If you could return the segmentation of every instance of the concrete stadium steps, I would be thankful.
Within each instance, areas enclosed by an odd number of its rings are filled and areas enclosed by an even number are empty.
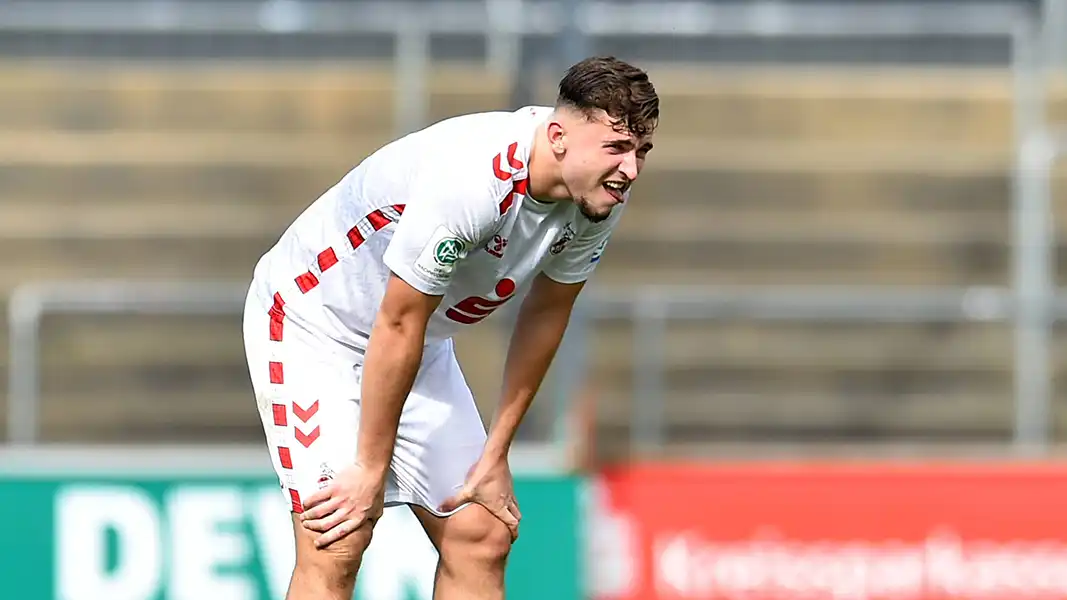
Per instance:
[[[39,440],[50,443],[114,443],[117,439],[129,443],[155,444],[201,442],[228,444],[263,444],[264,435],[253,396],[249,393],[238,393],[228,387],[217,389],[205,384],[191,390],[139,390],[125,381],[120,391],[53,393],[44,395],[39,417],[41,432]]]
[[[840,148],[815,147],[806,161],[758,165],[758,157],[772,151],[729,154],[729,145],[712,148],[704,155],[690,138],[657,150],[663,166],[651,167],[635,191],[631,215],[624,223],[625,230],[613,243],[602,277],[610,283],[703,281],[744,283],[777,282],[900,283],[1002,283],[1007,276],[1009,229],[1006,158],[984,153],[957,153],[954,164],[919,164],[949,150],[905,158],[916,171],[895,171],[883,159],[884,151],[851,153],[857,171],[839,172]],[[112,133],[106,134],[50,134],[31,140],[24,134],[0,135],[0,189],[13,230],[36,220],[15,237],[58,236],[74,227],[80,244],[117,247],[122,237],[131,250],[137,238],[179,244],[178,235],[194,236],[199,250],[214,245],[250,265],[296,214],[375,146],[373,138],[359,138],[350,145],[334,137],[307,136]],[[68,219],[37,220],[51,202],[70,209]],[[15,276],[36,272],[37,266],[17,264]],[[18,218],[16,203],[37,204]],[[1067,224],[1067,210],[1057,209],[1058,224]],[[74,213],[76,197],[85,207]],[[167,259],[179,262],[181,257],[169,252]],[[151,248],[144,244],[131,257]],[[243,147],[258,149],[242,155]]]
[[[1012,434],[1010,393],[987,393],[982,395],[950,396],[939,394],[903,396],[890,394],[835,396],[789,393],[775,395],[735,394],[714,394],[699,390],[672,393],[664,403],[663,443],[654,448],[632,447],[634,421],[629,413],[620,411],[597,424],[597,451],[609,460],[617,460],[635,452],[644,455],[694,455],[694,448],[703,447],[704,452],[722,445],[747,444],[758,450],[760,443],[790,445],[800,448],[830,444],[850,445],[855,449],[887,443],[970,444],[998,445],[1010,442]],[[615,397],[605,393],[600,404],[605,410],[617,411],[627,401],[625,396]],[[970,418],[960,421],[961,414]]]
[[[171,129],[145,132],[119,130],[99,132],[0,132],[0,161],[8,165],[48,165],[54,167],[104,167],[120,165],[129,168],[141,168],[171,166],[191,168],[218,165],[230,167],[253,166],[263,169],[283,165],[307,167],[324,163],[335,168],[342,164],[350,167],[390,139],[387,134],[370,134],[355,136],[321,135],[317,134],[186,132]]]
[[[74,279],[135,279],[154,280],[187,279],[213,280],[218,279],[242,281],[250,280],[255,263],[276,237],[275,233],[274,237],[260,236],[254,238],[230,236],[146,237],[131,239],[104,237],[73,239],[0,239],[0,254],[19,258],[6,261],[0,267],[0,290],[8,292],[20,283],[43,280]]]
[[[663,422],[673,441],[765,439],[785,442],[809,440],[870,441],[892,437],[912,439],[1000,439],[1011,433],[1011,331],[1003,325],[894,326],[730,323],[726,324],[678,323],[668,332],[664,362]],[[633,341],[626,326],[608,323],[598,329],[592,369],[599,406],[598,423],[609,447],[627,435],[633,423],[632,368]],[[1065,373],[1067,338],[1060,336],[1056,372]],[[1060,404],[1055,414],[1058,423],[1067,423],[1067,405]]]
[[[1008,207],[1011,163],[1009,151],[962,150],[952,145],[929,147],[920,152],[908,147],[854,147],[838,144],[776,142],[708,141],[691,138],[673,138],[660,141],[633,193],[635,202],[676,202],[684,200],[719,207],[737,204],[747,207],[853,209],[870,205],[895,209],[931,208],[940,204],[960,209]],[[298,196],[307,203],[389,139],[383,136],[336,137],[315,135],[186,133],[0,133],[0,195],[54,199],[77,193],[85,199],[151,198],[161,194],[181,195],[192,201],[199,195],[245,196],[261,203]],[[1067,170],[1057,172],[1061,183]]]
[[[253,131],[314,132],[336,134],[393,134],[396,81],[388,67],[376,65],[307,66],[175,67],[131,67],[22,65],[0,65],[0,128],[30,131],[45,129],[90,130],[122,129],[148,131],[166,129],[232,132]],[[507,103],[507,84],[478,68],[435,66],[427,85],[430,119],[437,120],[472,110],[498,110]]]
[[[246,364],[240,314],[221,316],[83,315],[48,315],[43,321],[40,340],[41,438],[55,442],[102,442],[123,439],[140,442],[205,441],[224,443],[259,442],[263,436]],[[464,333],[458,343],[468,380],[485,414],[490,416],[499,390],[502,338],[498,329],[484,328]],[[7,344],[0,346],[0,371],[10,363]],[[0,428],[6,428],[6,400],[0,402]],[[7,337],[5,320],[0,332]]]
[[[222,197],[213,200],[176,197],[170,190],[163,190],[150,201],[105,199],[88,201],[77,197],[57,198],[53,200],[6,198],[0,201],[0,240],[63,240],[80,239],[143,240],[217,237],[254,238],[266,239],[280,235],[308,202],[254,202],[246,198]]]
[[[738,440],[742,437],[800,441],[813,438],[870,441],[891,436],[918,439],[1003,439],[1011,429],[1010,329],[1002,325],[815,326],[802,324],[700,324],[676,322],[669,330],[665,355],[664,421],[674,441]],[[44,438],[55,441],[151,440],[258,441],[261,435],[244,363],[239,317],[51,316],[42,329],[42,421]],[[598,325],[591,349],[589,375],[602,400],[597,422],[606,444],[620,443],[631,427],[633,341],[627,324],[609,321]],[[466,375],[487,419],[497,396],[505,346],[501,329],[483,328],[464,332],[457,344]],[[1058,390],[1067,384],[1067,332],[1061,330],[1055,339]],[[1067,404],[1058,401],[1054,415],[1058,436],[1067,431]],[[0,356],[7,363],[6,346]]]
[[[690,269],[695,279],[720,283],[786,283],[821,282],[928,284],[1001,284],[1007,280],[1011,249],[1010,220],[1008,214],[985,211],[932,210],[908,212],[862,207],[847,211],[791,209],[763,210],[735,206],[725,209],[695,203],[664,211],[656,198],[636,199],[605,255],[605,272],[610,267],[642,268],[651,271],[657,267]]]
[[[719,208],[737,207],[746,208],[853,210],[873,206],[900,210],[927,209],[941,206],[960,210],[983,209],[1003,209],[1009,206],[1012,162],[1009,150],[965,150],[950,144],[928,146],[921,151],[905,146],[854,146],[813,142],[796,143],[783,140],[756,143],[743,140],[699,140],[691,138],[669,138],[659,143],[649,156],[648,164],[634,188],[634,199],[685,200]],[[1067,170],[1059,169],[1056,174],[1061,183]]]
[[[791,231],[764,226],[745,236],[724,226],[710,227],[704,237],[676,235],[665,240],[663,232],[621,232],[612,242],[594,283],[606,285],[640,285],[662,283],[798,283],[811,282],[861,284],[1004,284],[1009,274],[1010,250],[1007,239],[992,232],[983,239],[884,235],[874,240],[855,235],[834,234],[820,227]],[[189,227],[173,227],[166,223],[134,220],[123,225],[96,224],[67,237],[58,229],[0,237],[0,252],[22,257],[0,266],[0,288],[9,290],[23,281],[78,278],[217,279],[248,280],[258,259],[278,238],[280,226],[262,234],[239,225],[214,225],[210,217],[191,218]],[[1067,259],[1067,239],[1060,243],[1058,255]],[[1061,273],[1067,276],[1067,261],[1061,261]]]
[[[167,204],[178,201],[190,204],[230,201],[244,202],[251,212],[282,202],[287,206],[304,207],[344,176],[351,166],[338,164],[318,165],[293,164],[280,165],[201,164],[197,165],[89,164],[55,165],[44,161],[24,164],[0,161],[0,202],[27,201],[51,203],[78,200],[84,202],[86,212],[97,202],[124,201],[150,209],[153,203]]]
[[[913,285],[1004,285],[1009,275],[1010,258],[1008,245],[988,240],[969,240],[965,243],[896,243],[884,240],[867,241],[824,238],[799,234],[787,239],[753,239],[724,233],[721,237],[712,236],[700,241],[668,240],[620,236],[612,241],[602,267],[604,276],[614,282],[638,285],[642,283],[743,284],[800,284],[804,283],[865,285],[882,284]],[[689,275],[680,280],[674,275],[686,269]]]
[[[747,379],[744,375],[766,367],[771,372],[842,374],[844,385],[887,384],[867,379],[865,374],[883,370],[893,374],[891,384],[902,390],[931,383],[927,378],[930,373],[984,371],[996,374],[1010,364],[1012,335],[1010,327],[999,324],[913,324],[883,325],[789,322],[712,322],[671,320],[666,334],[662,359],[665,365],[685,373],[693,373],[704,367],[722,370],[721,384],[725,386],[761,386],[768,382],[762,377]],[[634,341],[628,323],[599,322],[594,337],[593,355],[600,366],[627,365],[633,362]],[[973,379],[969,376],[948,383],[969,385]],[[859,374],[854,382],[845,375],[851,372]],[[914,382],[899,374],[912,373]],[[813,336],[818,336],[819,344],[812,344]]]
[[[1011,80],[1007,73],[981,70],[893,69],[755,69],[716,69],[655,73],[658,90],[662,96],[663,120],[661,132],[665,135],[704,135],[714,137],[797,138],[856,143],[878,140],[885,142],[950,142],[999,146],[1010,142],[1012,133]]]
[[[904,212],[865,206],[849,212],[826,210],[807,210],[799,209],[775,211],[735,207],[724,209],[695,204],[678,206],[649,199],[644,203],[636,199],[628,210],[615,235],[652,241],[665,237],[677,242],[695,242],[713,240],[749,240],[753,242],[799,241],[812,242],[819,240],[892,245],[953,245],[971,242],[983,243],[1008,241],[1011,233],[1010,217],[1004,211],[957,211],[934,208],[924,211]]]
[[[971,325],[818,326],[802,324],[689,324],[673,327],[667,339],[662,403],[665,445],[656,452],[691,457],[697,449],[763,441],[772,444],[859,444],[907,440],[918,443],[999,443],[1011,439],[1014,415],[1010,328],[1001,324]],[[636,415],[634,408],[632,342],[626,324],[607,322],[601,325],[590,371],[597,403],[597,444],[602,456],[616,460],[635,450],[629,446]],[[1062,440],[1067,433],[1067,325],[1059,325],[1053,339],[1053,384],[1051,431],[1054,440]]]
[[[347,133],[392,132],[396,78],[388,66],[371,64],[286,67],[273,65],[149,68],[67,67],[42,63],[26,65],[8,63],[0,67],[0,128],[29,130],[55,127],[74,130],[122,128],[147,130],[165,128],[229,131],[275,130]],[[875,138],[892,141],[1003,145],[1010,143],[1012,78],[1005,72],[985,70],[885,69],[875,71],[848,69],[744,69],[685,67],[651,65],[650,70],[663,100],[662,135],[695,135],[703,137],[809,138],[846,142],[863,142]],[[494,110],[508,106],[508,82],[480,66],[434,65],[429,83],[431,120],[475,110]],[[540,102],[551,103],[558,74],[533,75]],[[1066,86],[1057,81],[1054,90],[1061,99]]]
[[[40,343],[41,383],[40,423],[42,440],[61,442],[103,442],[122,438],[140,442],[200,441],[229,442],[259,441],[262,437],[243,353],[240,317],[121,315],[48,315],[42,323]],[[3,363],[8,364],[8,349],[4,347]]]
[[[628,286],[661,283],[762,284],[1001,284],[1007,282],[1010,258],[1011,80],[1006,73],[982,71],[903,71],[686,69],[653,71],[665,110],[656,145],[621,231],[612,242],[594,284]],[[393,137],[393,74],[377,65],[277,67],[71,69],[9,62],[0,68],[0,254],[19,257],[0,268],[0,291],[34,279],[107,277],[247,280],[257,259],[299,212],[361,159]],[[1011,332],[1000,325],[859,327],[686,323],[673,326],[667,344],[665,416],[676,445],[718,438],[860,440],[890,436],[935,439],[1004,439],[1011,429]],[[238,320],[147,317],[49,317],[42,333],[45,437],[63,441],[191,439],[258,442],[262,437],[247,379]],[[601,431],[609,445],[622,443],[629,429],[633,341],[621,323],[599,323],[589,372],[602,389]],[[507,85],[479,68],[436,66],[430,86],[432,119],[507,106]],[[487,416],[495,402],[506,347],[497,329],[465,334],[457,343],[467,378]],[[1057,334],[1056,390],[1067,390],[1067,328]],[[1067,265],[1067,204],[1057,199],[1058,265]],[[1057,80],[1054,113],[1067,115],[1067,85]],[[1067,434],[1067,405],[1056,402],[1057,435]],[[1066,165],[1057,171],[1056,195],[1067,193]],[[550,102],[554,77],[536,84]]]

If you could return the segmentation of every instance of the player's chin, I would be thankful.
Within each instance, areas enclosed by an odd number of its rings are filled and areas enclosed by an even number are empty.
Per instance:
[[[603,221],[610,217],[613,207],[611,206],[593,206],[587,201],[580,204],[579,209],[581,214],[588,220],[594,223],[598,223]]]

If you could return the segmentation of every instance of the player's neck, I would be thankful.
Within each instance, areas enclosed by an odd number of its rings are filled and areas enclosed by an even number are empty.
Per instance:
[[[528,168],[529,187],[528,194],[537,201],[545,202],[570,201],[571,197],[564,183],[558,161],[550,146],[544,124],[538,128],[532,144]]]

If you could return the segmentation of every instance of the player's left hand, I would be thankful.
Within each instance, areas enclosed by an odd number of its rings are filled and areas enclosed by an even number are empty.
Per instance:
[[[517,540],[519,523],[522,517],[515,495],[512,473],[506,460],[484,458],[473,466],[461,491],[444,502],[438,509],[443,512],[449,512],[466,503],[476,503],[486,508],[509,528],[513,541]]]

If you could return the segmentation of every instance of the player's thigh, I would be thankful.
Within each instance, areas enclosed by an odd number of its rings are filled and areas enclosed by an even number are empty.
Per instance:
[[[351,463],[355,454],[358,420],[359,379],[355,366],[341,359],[331,346],[333,342],[285,319],[281,332],[268,314],[258,315],[250,307],[245,314],[245,343],[249,369],[270,456],[287,502],[295,513],[303,512],[303,500],[328,483],[335,473]]]
[[[489,569],[500,566],[509,554],[513,543],[510,531],[506,525],[481,505],[470,504],[446,516],[439,516],[419,506],[410,506],[446,566],[454,570],[469,567],[477,569]]]
[[[398,500],[405,503],[420,505],[437,514],[439,505],[460,490],[470,469],[480,457],[486,440],[486,431],[474,400],[455,356],[452,344],[448,342],[437,347],[426,358],[405,405],[399,427],[392,468],[398,490]]]

